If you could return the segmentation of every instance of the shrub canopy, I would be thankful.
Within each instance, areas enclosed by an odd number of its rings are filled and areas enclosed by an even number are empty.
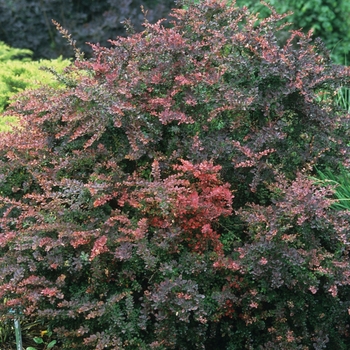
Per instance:
[[[43,320],[52,329],[63,349],[214,349],[321,349],[325,347],[344,349],[349,348],[349,214],[331,209],[332,189],[319,186],[309,179],[315,165],[335,168],[347,158],[348,117],[336,104],[334,93],[341,86],[349,84],[350,69],[333,65],[322,41],[311,42],[311,35],[292,30],[286,44],[280,47],[276,38],[282,17],[271,8],[272,16],[260,21],[246,9],[219,0],[207,0],[172,12],[173,23],[170,28],[146,22],[144,31],[111,41],[111,49],[93,44],[94,58],[86,60],[79,57],[60,79],[67,85],[64,89],[47,88],[25,92],[9,112],[20,118],[20,126],[14,132],[3,135],[0,141],[1,234],[0,239],[0,296],[2,313],[17,307],[25,317]]]

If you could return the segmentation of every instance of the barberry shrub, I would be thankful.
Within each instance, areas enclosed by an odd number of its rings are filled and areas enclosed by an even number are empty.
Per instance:
[[[60,78],[67,86],[60,90],[49,88],[23,93],[9,111],[21,120],[18,128],[0,139],[1,174],[0,299],[7,301],[0,304],[4,315],[9,309],[21,311],[23,317],[38,319],[48,324],[63,349],[313,349],[349,347],[350,280],[349,251],[349,212],[333,209],[333,189],[315,183],[311,178],[315,167],[335,168],[346,161],[348,128],[346,113],[337,107],[335,94],[341,86],[349,84],[350,69],[333,65],[321,41],[312,42],[309,35],[293,30],[285,46],[279,47],[276,38],[282,17],[271,8],[272,16],[260,21],[246,9],[220,0],[206,0],[198,4],[186,3],[187,9],[172,10],[172,27],[144,22],[144,32],[113,40],[111,49],[93,44],[94,58],[85,61],[77,50],[75,64]]]

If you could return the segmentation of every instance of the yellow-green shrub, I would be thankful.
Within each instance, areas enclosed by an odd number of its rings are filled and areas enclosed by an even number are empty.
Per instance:
[[[41,69],[41,67],[48,67],[53,68],[56,72],[61,72],[70,64],[70,60],[60,58],[52,60],[31,61],[32,51],[25,49],[12,48],[1,42],[0,43],[0,113],[2,113],[12,100],[14,100],[17,93],[22,91],[25,89],[33,89],[44,85],[48,85],[54,87],[59,88],[60,83],[53,78],[52,74],[46,71]],[[0,131],[5,131],[9,129],[8,123],[14,122],[9,118],[2,117],[0,120]]]

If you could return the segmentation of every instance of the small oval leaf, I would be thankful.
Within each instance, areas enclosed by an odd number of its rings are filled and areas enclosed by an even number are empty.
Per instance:
[[[58,342],[56,340],[52,340],[48,345],[47,343],[47,349],[50,349],[54,347],[54,345]]]
[[[35,343],[40,344],[44,343],[43,339],[39,337],[34,337],[33,339]]]

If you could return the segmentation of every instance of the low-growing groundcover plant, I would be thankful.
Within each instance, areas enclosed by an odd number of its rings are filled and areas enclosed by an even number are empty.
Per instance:
[[[71,64],[70,60],[60,57],[56,59],[33,61],[31,57],[33,53],[29,50],[13,48],[1,42],[0,43],[0,112],[3,112],[5,108],[9,105],[11,96],[25,89],[32,89],[37,87],[41,84],[48,85],[57,88],[62,84],[56,80],[49,72],[44,70],[44,67],[54,69],[57,73],[61,73],[67,66]]]
[[[26,89],[33,89],[43,84],[57,88],[63,85],[53,77],[52,74],[47,71],[43,70],[44,67],[54,69],[57,73],[61,73],[69,64],[71,64],[70,60],[60,58],[53,60],[47,60],[33,61],[31,57],[33,53],[29,50],[25,49],[12,48],[0,41],[0,113],[2,113],[10,103],[12,97],[16,95],[17,93]],[[0,116],[0,131],[7,131],[11,129],[11,124],[17,120],[12,116]]]
[[[25,318],[39,320],[53,332],[52,337],[62,349],[346,349],[350,346],[350,319],[349,212],[332,209],[332,189],[315,183],[311,178],[315,167],[335,167],[348,158],[347,138],[349,133],[347,114],[338,107],[334,91],[349,84],[350,70],[333,64],[321,41],[311,41],[311,36],[293,30],[285,46],[279,47],[276,38],[282,16],[273,11],[270,17],[260,21],[246,9],[220,0],[206,0],[198,4],[184,3],[188,8],[172,10],[173,26],[164,29],[161,22],[152,25],[145,21],[143,32],[113,40],[111,49],[93,44],[94,58],[85,61],[76,49],[76,62],[60,79],[66,83],[65,89],[46,88],[24,92],[8,112],[20,119],[19,127],[0,139],[0,192],[1,196],[0,283],[1,312],[7,316],[9,309],[17,309]]]

